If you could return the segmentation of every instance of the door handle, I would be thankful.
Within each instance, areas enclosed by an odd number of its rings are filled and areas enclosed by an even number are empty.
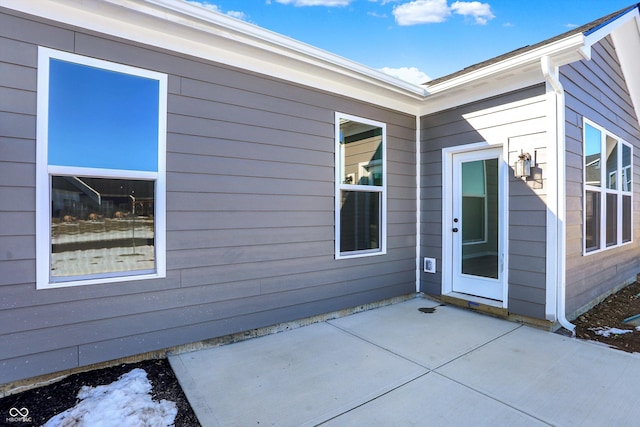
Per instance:
[[[454,232],[458,232],[459,231],[457,227],[455,227],[451,230]]]

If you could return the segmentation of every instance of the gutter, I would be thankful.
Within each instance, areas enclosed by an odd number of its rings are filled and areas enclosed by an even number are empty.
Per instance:
[[[555,94],[555,108],[554,115],[556,119],[554,130],[556,146],[556,182],[557,180],[555,223],[556,227],[555,252],[556,257],[554,270],[555,292],[551,299],[555,299],[555,318],[561,326],[570,331],[575,337],[575,326],[566,319],[566,267],[565,263],[566,257],[566,210],[565,201],[566,193],[565,168],[566,164],[565,155],[565,94],[564,89],[559,79],[559,66],[552,66],[549,55],[545,55],[540,58],[542,72],[547,83],[553,90]]]

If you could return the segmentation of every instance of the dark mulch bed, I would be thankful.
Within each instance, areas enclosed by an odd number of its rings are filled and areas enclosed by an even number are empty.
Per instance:
[[[136,368],[140,368],[146,371],[148,378],[152,385],[152,398],[157,401],[164,399],[175,403],[178,411],[175,421],[175,427],[196,427],[200,425],[183,392],[167,360],[159,359],[115,366],[72,375],[58,382],[27,391],[0,399],[0,426],[40,426],[57,414],[75,406],[79,401],[76,396],[83,385],[91,386],[106,385],[115,381],[122,375]],[[11,408],[28,408],[31,423],[17,422],[6,423]]]
[[[615,348],[629,352],[640,352],[640,331],[637,331],[633,325],[624,324],[623,320],[640,313],[640,283],[635,282],[606,299],[573,322],[576,326],[575,332],[578,338],[600,342]],[[596,334],[597,328],[614,328],[634,331],[626,334],[616,334],[606,337]]]

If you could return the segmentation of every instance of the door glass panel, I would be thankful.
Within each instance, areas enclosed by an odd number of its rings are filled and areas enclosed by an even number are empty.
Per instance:
[[[463,196],[462,201],[462,222],[464,226],[462,229],[462,238],[463,244],[484,243],[486,236],[486,220],[485,216],[486,202],[486,197],[470,196]]]
[[[490,159],[463,163],[461,170],[462,196],[461,211],[462,245],[462,273],[482,277],[497,279],[499,270],[498,245],[498,159]]]

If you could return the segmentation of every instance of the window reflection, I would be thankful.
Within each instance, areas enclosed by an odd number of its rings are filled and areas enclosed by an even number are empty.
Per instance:
[[[375,192],[364,192],[342,191],[341,202],[342,207],[341,212],[341,225],[340,248],[341,252],[367,250],[376,249],[380,248],[379,234],[380,226],[380,201],[381,193]]]
[[[588,124],[585,124],[585,170],[586,179],[585,184],[592,186],[601,186],[601,132]]]
[[[343,184],[380,186],[383,184],[382,179],[382,128],[358,122],[342,119],[340,126],[340,145],[342,162],[341,169],[341,180]]]
[[[97,275],[114,272],[137,272],[155,269],[154,206],[154,181],[93,178],[70,176],[51,176],[51,277],[56,278]]]

